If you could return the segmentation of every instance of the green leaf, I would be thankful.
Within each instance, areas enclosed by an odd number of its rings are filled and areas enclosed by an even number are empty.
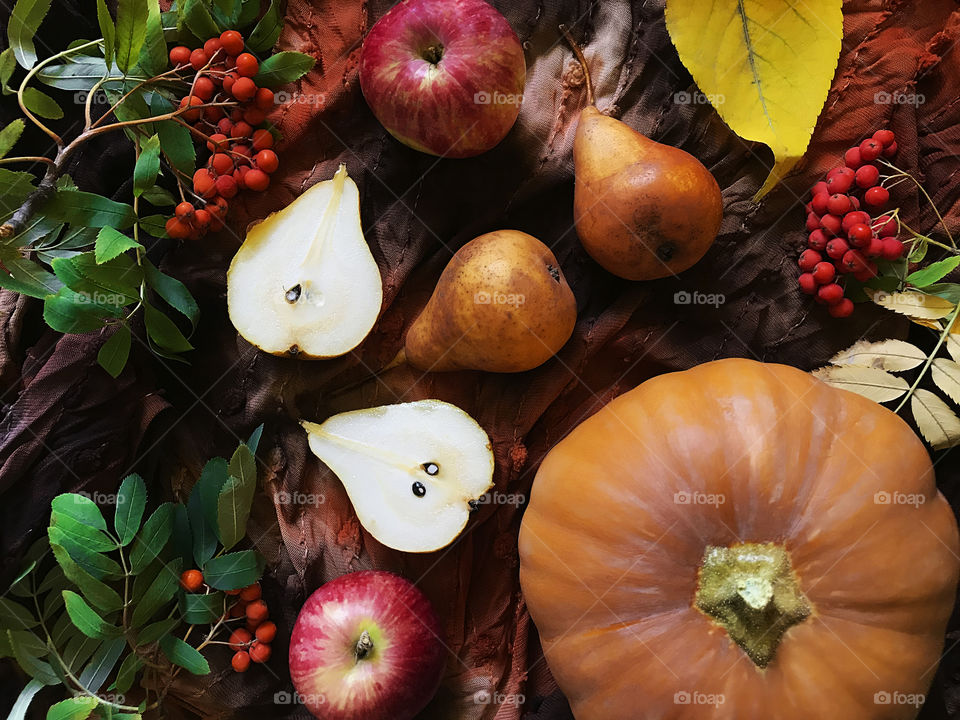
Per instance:
[[[264,428],[264,424],[260,424],[253,432],[245,444],[249,447],[251,453],[256,454],[262,434]]]
[[[263,52],[269,50],[277,42],[283,26],[283,17],[279,0],[272,0],[266,12],[249,35],[247,46],[255,52]]]
[[[157,611],[165,605],[174,597],[179,586],[181,563],[180,559],[176,558],[171,562],[163,566],[157,576],[148,588],[139,602],[135,605],[131,618],[131,627],[136,628],[141,627],[151,620]]]
[[[187,28],[198,38],[207,38],[219,36],[221,31],[202,0],[184,0],[182,7],[182,14],[183,20]]]
[[[127,72],[136,64],[145,39],[148,14],[147,0],[119,0],[117,10],[115,49],[115,58],[117,67],[122,71]]]
[[[130,690],[136,678],[137,673],[144,667],[144,660],[134,653],[130,653],[124,659],[120,666],[115,683],[115,688],[118,693],[125,694]]]
[[[105,531],[107,530],[107,524],[98,506],[91,499],[77,493],[64,493],[55,497],[51,502],[51,509],[60,515],[70,517],[79,522],[92,527]]]
[[[158,0],[147,0],[148,10],[144,43],[140,53],[139,64],[149,75],[158,75],[168,68],[168,56],[166,43],[163,30],[160,8]]]
[[[141,199],[157,207],[165,207],[177,204],[177,200],[169,191],[162,187],[156,185],[148,189],[141,195]],[[166,231],[164,227],[165,219],[160,215],[152,215],[145,217],[141,217],[138,221],[140,224],[141,229],[147,230],[151,235],[158,236],[156,232],[151,230],[158,227],[161,234]],[[145,226],[149,220],[152,226],[149,229]]]
[[[125,234],[120,232],[113,227],[105,226],[98,232],[95,245],[95,262],[101,264],[111,260],[127,250],[134,248],[144,249],[142,245]]]
[[[131,331],[127,325],[121,324],[102,346],[99,351],[97,357],[98,364],[113,378],[117,378],[121,373],[128,359],[131,347]]]
[[[191,293],[183,283],[176,279],[159,271],[149,260],[144,259],[143,271],[146,282],[162,299],[189,319],[193,328],[195,329],[199,314],[199,308]]]
[[[237,23],[241,12],[241,0],[213,0],[213,4],[212,9],[215,20],[220,27],[225,27],[232,28],[237,27]]]
[[[7,213],[13,212],[21,205],[23,201],[34,189],[35,178],[30,172],[16,172],[0,167],[0,211]]]
[[[75,562],[64,547],[53,543],[52,550],[57,561],[67,578],[77,586],[87,600],[101,611],[107,613],[120,609],[123,604],[123,600],[117,592],[88,573]]]
[[[149,517],[136,537],[130,555],[131,574],[136,574],[140,572],[161,553],[169,540],[173,526],[173,503],[164,503]]]
[[[230,590],[241,589],[255,582],[261,577],[264,566],[264,560],[259,554],[252,550],[244,550],[211,559],[203,565],[203,574],[206,583],[217,590]]]
[[[79,696],[64,700],[59,702],[50,707],[46,716],[46,720],[86,720],[97,706],[101,703],[98,697]]]
[[[65,283],[71,290],[86,296],[87,300],[101,305],[122,307],[138,300],[139,294],[139,286],[143,278],[141,267],[131,257],[120,254],[109,260],[101,262],[96,259],[95,252],[87,252],[67,258],[56,258],[52,264],[53,269],[59,279]]]
[[[960,256],[954,256],[930,264],[923,268],[909,274],[906,278],[907,282],[919,288],[925,288],[930,285],[939,281],[955,269],[960,265]]]
[[[176,555],[182,558],[185,564],[191,565],[194,561],[193,554],[193,537],[190,526],[190,522],[186,506],[182,503],[175,504],[174,519],[173,544]]]
[[[114,23],[106,4],[104,0],[97,0],[97,17],[101,32],[104,39],[104,58],[106,66],[111,66],[114,54],[115,36],[116,31]]]
[[[225,549],[229,549],[238,543],[246,535],[246,527],[257,485],[256,464],[252,453],[246,445],[240,445],[234,454],[229,466],[230,477],[219,493],[218,502],[218,528],[221,541]]]
[[[170,633],[179,625],[180,621],[176,618],[168,618],[147,625],[137,633],[136,640],[137,646],[147,645],[157,641],[162,637]]]
[[[4,597],[0,597],[0,628],[4,629],[23,630],[33,628],[39,624],[32,614],[21,605]]]
[[[97,194],[74,190],[62,190],[55,193],[40,210],[55,220],[77,226],[90,227],[103,227],[108,225],[121,230],[131,227],[136,220],[136,215],[131,206],[125,203],[120,203]]]
[[[25,127],[25,122],[21,119],[17,118],[9,123],[0,133],[0,158],[5,157],[13,147],[21,135]]]
[[[224,594],[220,592],[205,594],[194,594],[181,592],[179,598],[179,609],[184,622],[188,624],[205,624],[214,623],[223,615],[224,607]]]
[[[19,251],[11,250],[10,252],[0,251],[0,260],[4,264],[0,271],[0,286],[33,298],[42,299],[48,295],[57,293],[64,285],[61,281],[38,264],[20,255]]]
[[[138,224],[141,231],[151,236],[158,238],[167,237],[165,225],[167,217],[157,214],[142,217],[138,220]]]
[[[23,92],[22,96],[23,102],[27,109],[37,116],[48,119],[61,119],[64,115],[63,111],[54,99],[37,89],[32,87],[27,87]]]
[[[68,515],[63,515],[54,509],[51,514],[50,527],[54,527],[61,531],[68,540],[81,545],[86,549],[96,552],[108,552],[117,549],[117,543],[104,532],[94,527],[83,523]]]
[[[121,484],[117,494],[117,502],[114,523],[115,529],[120,542],[124,546],[130,543],[139,529],[146,503],[146,487],[142,478],[136,474],[131,474],[125,478]]]
[[[13,651],[14,657],[21,668],[33,679],[45,685],[55,685],[60,683],[60,680],[54,672],[50,664],[35,657],[23,651],[14,640],[12,636],[12,631],[8,630],[7,633]]]
[[[160,140],[160,146],[164,154],[172,166],[188,177],[192,177],[196,168],[196,153],[194,144],[189,130],[171,119],[154,123]]]
[[[204,675],[210,672],[209,664],[200,652],[176,636],[168,635],[160,640],[160,647],[164,654],[170,662],[185,669],[195,675]]]
[[[312,69],[315,63],[315,59],[308,55],[293,51],[284,51],[275,54],[265,60],[260,65],[259,71],[254,80],[258,87],[276,88],[296,80],[304,75]]]
[[[108,71],[106,65],[103,60],[99,58],[84,57],[80,59],[72,58],[63,63],[44,66],[35,76],[46,85],[62,90],[79,91],[90,91],[97,82],[106,77],[121,78],[117,70]],[[86,101],[86,95],[77,95],[77,102]]]
[[[234,27],[241,29],[251,25],[257,18],[260,12],[260,4],[259,0],[241,0],[241,7],[238,19]]]
[[[940,283],[929,285],[923,289],[925,292],[948,300],[956,304],[960,302],[960,284],[952,283]]]
[[[107,318],[116,317],[122,313],[122,308],[115,306],[109,307],[92,302],[89,297],[75,292],[66,288],[61,288],[56,294],[47,296],[44,301],[44,321],[55,331],[66,333],[85,333],[100,329],[103,325]]]
[[[194,560],[198,566],[201,566],[215,554],[218,541],[215,532],[214,527],[209,520],[203,506],[200,495],[195,488],[188,501],[187,509],[193,546],[192,551]]]
[[[7,717],[7,720],[25,720],[27,711],[33,697],[45,686],[40,682],[32,678],[21,691],[16,700]]]
[[[31,70],[38,60],[33,40],[34,36],[50,8],[51,0],[17,0],[10,14],[7,25],[7,34],[9,46],[13,51],[19,64],[26,70]]]
[[[0,85],[4,94],[12,94],[14,91],[10,89],[8,85],[13,73],[16,68],[17,62],[12,48],[7,47],[0,55]]]
[[[185,352],[193,349],[193,347],[172,320],[159,310],[151,305],[144,303],[145,324],[148,336],[161,348],[174,352]]]
[[[48,534],[51,544],[59,545],[65,548],[73,560],[84,570],[98,580],[106,578],[114,578],[123,576],[120,565],[111,558],[91,550],[84,546],[77,543],[57,527],[48,527]]]
[[[78,671],[81,665],[89,660],[96,651],[102,644],[101,640],[87,637],[81,633],[77,632],[70,637],[62,654],[62,658],[72,672]],[[63,614],[67,621],[66,626],[72,630],[76,629],[69,620],[69,615]]]
[[[230,477],[229,466],[224,458],[215,457],[210,459],[204,466],[199,479],[191,490],[190,499],[195,498],[211,528],[216,529],[218,518],[218,496]]]
[[[159,159],[160,147],[160,140],[158,135],[153,135],[141,143],[141,150],[134,169],[134,195],[138,197],[146,190],[155,185],[160,165]]]
[[[64,599],[67,612],[73,624],[85,635],[92,638],[103,639],[118,636],[122,630],[104,621],[97,612],[93,610],[81,596],[69,590],[64,590],[62,594]]]
[[[118,661],[126,646],[126,641],[124,637],[115,637],[106,641],[97,649],[92,658],[79,677],[82,685],[92,692],[98,692]]]

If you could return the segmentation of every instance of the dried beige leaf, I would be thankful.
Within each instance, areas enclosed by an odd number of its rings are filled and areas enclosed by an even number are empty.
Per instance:
[[[919,429],[921,433],[934,449],[940,450],[956,446],[960,441],[960,419],[941,398],[929,391],[922,389],[917,389],[911,399],[911,408]]]
[[[865,290],[874,302],[882,307],[918,320],[935,320],[943,318],[951,314],[956,306],[952,303],[940,297],[911,290],[893,293],[865,288]]]
[[[892,339],[878,342],[860,341],[832,357],[829,362],[836,366],[847,366],[872,367],[895,372],[913,369],[925,361],[926,355],[922,350],[904,341]]]
[[[949,353],[955,361],[960,362],[960,336],[953,334],[948,334],[945,341],[945,344]]]
[[[834,387],[854,392],[878,403],[889,402],[902,396],[909,389],[906,381],[879,368],[848,366],[829,366],[813,371],[812,375]]]
[[[955,402],[960,404],[960,364],[954,361],[943,358],[936,358],[933,362],[931,368],[931,375],[937,386],[941,389]]]

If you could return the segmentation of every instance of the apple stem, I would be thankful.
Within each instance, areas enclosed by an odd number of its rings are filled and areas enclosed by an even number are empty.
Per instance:
[[[366,658],[374,648],[374,644],[368,631],[364,630],[361,634],[357,642],[355,650],[355,657],[358,662]]]
[[[580,64],[585,77],[588,105],[595,105],[595,100],[592,82],[587,62],[580,47],[573,38],[566,26],[561,24],[559,27],[565,38],[572,49]]]

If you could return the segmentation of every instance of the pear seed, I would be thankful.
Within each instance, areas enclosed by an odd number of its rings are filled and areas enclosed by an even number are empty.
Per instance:
[[[417,497],[424,497],[426,493],[426,487],[421,482],[417,481],[412,484],[412,490],[413,494]]]

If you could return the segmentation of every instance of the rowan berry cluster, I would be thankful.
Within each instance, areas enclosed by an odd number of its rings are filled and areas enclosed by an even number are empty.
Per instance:
[[[169,54],[171,65],[193,75],[189,90],[180,101],[181,118],[192,125],[194,134],[205,139],[209,156],[204,166],[197,169],[191,181],[195,200],[181,202],[166,224],[167,235],[176,239],[197,239],[205,234],[222,228],[230,200],[242,190],[263,191],[269,186],[271,174],[277,170],[280,161],[273,149],[274,138],[270,131],[262,126],[275,101],[273,90],[255,85],[255,80],[260,68],[257,58],[244,50],[244,37],[236,30],[227,30],[195,49],[179,46],[172,48]]]
[[[806,227],[809,232],[807,247],[800,256],[798,264],[802,272],[798,281],[802,292],[815,296],[816,301],[827,306],[830,314],[835,317],[848,317],[854,310],[853,302],[846,294],[846,277],[852,277],[861,283],[877,276],[877,260],[897,260],[904,255],[904,244],[898,239],[899,223],[895,215],[882,213],[888,204],[890,197],[876,162],[881,158],[893,158],[898,150],[893,131],[883,129],[846,152],[843,165],[831,169],[824,180],[813,186],[811,200],[807,205]],[[866,209],[880,214],[872,216]]]

